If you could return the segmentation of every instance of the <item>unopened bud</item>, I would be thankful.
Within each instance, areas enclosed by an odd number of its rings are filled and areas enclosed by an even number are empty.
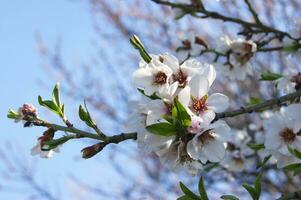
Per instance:
[[[198,36],[196,36],[195,39],[195,43],[205,47],[207,49],[208,49],[208,45],[204,39]]]
[[[85,148],[81,150],[82,154],[82,158],[87,159],[92,157],[101,151],[107,144],[108,143],[102,142],[95,144],[91,146]]]
[[[37,115],[37,109],[31,104],[23,104],[23,106],[19,108],[19,112],[22,116],[23,119],[29,117],[36,117]]]
[[[42,147],[45,143],[46,142],[52,140],[54,136],[56,130],[52,129],[53,128],[48,128],[43,134],[42,136],[37,139],[40,140],[41,144]]]

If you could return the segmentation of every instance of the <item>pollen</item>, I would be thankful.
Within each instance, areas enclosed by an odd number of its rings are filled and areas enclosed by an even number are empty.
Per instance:
[[[291,143],[295,141],[296,135],[293,131],[292,129],[286,128],[280,133],[280,135],[285,143]]]
[[[183,87],[186,85],[187,81],[187,74],[185,74],[180,68],[177,73],[172,75],[174,81],[178,81],[180,86]]]
[[[208,96],[206,95],[204,96],[199,99],[192,97],[192,105],[190,107],[198,116],[201,112],[205,112],[203,111],[207,110],[206,102],[208,98]]]
[[[162,85],[166,83],[167,81],[167,76],[164,72],[160,71],[156,74],[155,75],[153,81],[154,84],[158,85]]]

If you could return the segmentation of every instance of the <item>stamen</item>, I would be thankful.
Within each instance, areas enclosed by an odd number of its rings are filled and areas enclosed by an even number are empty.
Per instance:
[[[280,131],[280,135],[285,143],[291,143],[295,141],[296,135],[293,131],[292,129],[286,128],[284,130],[283,129],[281,133]]]
[[[166,83],[167,81],[167,76],[164,72],[160,71],[154,76],[153,83],[157,85],[162,85]]]

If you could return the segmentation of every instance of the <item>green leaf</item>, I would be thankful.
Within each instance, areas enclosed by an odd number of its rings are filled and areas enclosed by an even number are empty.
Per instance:
[[[248,103],[249,106],[258,104],[263,102],[264,101],[257,97],[250,97],[250,99]]]
[[[60,108],[58,107],[56,103],[50,100],[44,100],[44,102],[41,96],[38,96],[38,101],[40,105],[45,107],[57,114],[61,116]]]
[[[293,174],[296,175],[300,173],[301,171],[301,163],[295,163],[288,165],[283,168],[283,169],[287,171],[291,171],[295,173]]]
[[[256,170],[257,169],[264,167],[265,165],[272,156],[273,155],[269,155],[265,157],[264,157],[263,161],[256,166]]]
[[[180,187],[184,194],[191,198],[195,200],[199,200],[200,199],[198,195],[195,194],[181,182],[180,183]]]
[[[161,116],[163,117],[162,118],[166,120],[168,122],[172,124],[174,120],[174,118],[172,116],[165,114]]]
[[[134,35],[130,38],[130,43],[131,43],[133,47],[139,51],[140,55],[146,63],[150,63],[152,59],[150,55],[148,54],[138,36]]]
[[[180,123],[182,127],[186,128],[190,126],[191,124],[191,117],[188,113],[183,105],[179,102],[178,98],[175,98],[174,103],[175,104],[173,105],[176,109],[176,113],[173,108],[172,111],[172,116],[177,119]],[[173,115],[173,111],[175,112]]]
[[[297,158],[301,160],[301,152],[296,149],[294,149],[290,147],[288,147],[289,152]]]
[[[146,95],[143,89],[139,88],[137,88],[138,91],[145,96],[153,100],[160,99],[162,99],[160,97],[155,94],[157,93],[153,93],[152,95]]]
[[[255,188],[258,199],[259,199],[259,197],[261,193],[261,181],[262,173],[259,173],[256,178],[255,182],[254,187]]]
[[[235,196],[231,195],[223,195],[219,198],[226,200],[239,200],[239,198]]]
[[[64,143],[73,138],[72,136],[64,136],[60,138],[47,141],[46,141],[44,146],[42,146],[42,151],[48,151],[57,147],[60,145],[64,144]],[[49,147],[45,148],[45,145]]]
[[[176,134],[176,128],[174,127],[175,126],[169,123],[163,122],[162,123],[158,123],[147,126],[146,127],[147,130],[151,133],[152,133],[156,135],[167,136],[171,136]]]
[[[204,184],[204,180],[202,176],[199,181],[198,187],[201,198],[201,200],[209,200],[209,198],[208,198]]]
[[[215,168],[219,166],[219,164],[217,163],[213,163],[209,164],[208,166],[208,163],[204,169],[204,171],[209,172]]]
[[[21,117],[21,115],[17,112],[16,112],[11,109],[8,110],[7,118],[14,119],[20,119]]]
[[[184,195],[176,199],[179,200],[195,200],[186,195]]]
[[[92,119],[88,111],[81,105],[79,107],[79,115],[80,119],[86,123],[89,127],[95,128],[96,126],[96,124]]]
[[[258,200],[257,195],[257,193],[255,189],[251,186],[247,184],[242,184],[242,185],[248,192],[252,198],[254,200]]]
[[[269,72],[264,72],[266,73],[262,73],[261,76],[260,81],[274,81],[282,77],[284,77],[280,74]]]
[[[53,91],[52,95],[53,97],[53,102],[55,102],[58,107],[61,107],[60,102],[59,86],[59,83],[57,83],[54,88]]]
[[[265,148],[264,144],[249,143],[246,145],[253,150],[256,151],[260,150]]]
[[[282,49],[282,51],[289,53],[294,53],[298,51],[301,47],[301,44],[297,43],[299,42],[296,42],[292,43],[293,44],[287,46]]]

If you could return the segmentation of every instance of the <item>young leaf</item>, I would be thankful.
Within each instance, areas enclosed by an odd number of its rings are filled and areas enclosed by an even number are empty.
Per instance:
[[[61,116],[60,108],[58,107],[56,103],[50,100],[44,100],[44,102],[41,96],[38,96],[38,101],[40,105],[45,107],[57,114]]]
[[[294,53],[300,49],[301,48],[301,44],[297,43],[299,42],[294,42],[294,43],[290,45],[283,48],[282,51],[289,53]]]
[[[226,200],[239,200],[239,198],[235,196],[231,195],[223,195],[219,198]]]
[[[194,200],[199,200],[200,199],[198,195],[195,194],[181,182],[180,183],[180,187],[184,194],[193,199]]]
[[[173,114],[173,117],[177,118],[179,122],[180,122],[182,127],[186,128],[190,126],[191,124],[191,117],[188,113],[183,105],[179,102],[177,98],[175,98],[174,103],[174,105],[173,105],[176,109],[176,114]]]
[[[301,152],[296,149],[294,149],[290,147],[288,147],[289,152],[297,158],[301,160]]]
[[[44,146],[42,146],[41,150],[44,151],[48,151],[57,147],[58,147],[58,146],[63,144],[69,140],[73,138],[70,136],[64,136],[60,138],[47,141],[46,141]]]
[[[255,188],[258,199],[259,199],[261,192],[261,179],[262,175],[263,174],[259,173],[256,178],[255,182],[254,187]]]
[[[249,143],[246,145],[253,150],[256,151],[260,150],[265,148],[264,144]]]
[[[293,174],[296,175],[300,173],[301,171],[301,163],[295,163],[288,165],[283,168],[283,169],[287,171],[291,171],[295,173]]]
[[[131,43],[133,47],[139,51],[140,55],[146,63],[150,63],[152,59],[151,57],[147,52],[144,47],[144,46],[138,37],[139,36],[133,35],[130,39],[130,43]]]
[[[176,129],[172,124],[164,122],[160,123],[158,123],[147,126],[146,129],[151,133],[152,133],[156,135],[167,136],[171,136],[176,134]]]
[[[266,72],[262,74],[261,75],[260,81],[274,81],[282,77],[284,77],[280,74],[270,72]]]
[[[160,97],[155,94],[157,93],[153,93],[152,95],[146,95],[143,89],[139,88],[137,88],[138,91],[145,96],[153,100],[160,99],[162,99]]]
[[[247,184],[243,184],[242,186],[246,189],[252,198],[254,200],[258,200],[257,195],[257,193],[255,189],[251,186]]]
[[[21,117],[21,115],[20,114],[16,112],[11,109],[9,109],[7,116],[8,118],[13,119],[20,119]]]
[[[208,198],[204,184],[204,180],[202,176],[199,181],[198,187],[201,198],[201,200],[209,200],[209,198]]]
[[[88,111],[81,105],[79,107],[79,115],[80,119],[86,123],[89,127],[94,128],[96,127],[96,125],[94,121],[92,119]]]
[[[273,155],[269,155],[265,157],[262,162],[257,165],[256,168],[257,169],[264,167],[265,165],[271,157]]]
[[[194,199],[193,199],[186,195],[184,195],[176,199],[179,200],[196,200]]]
[[[255,105],[263,102],[264,101],[257,97],[250,97],[250,99],[248,103],[248,105]]]
[[[53,95],[52,93],[53,97],[53,102],[55,102],[58,107],[61,107],[60,102],[59,86],[59,83],[57,83],[54,88],[53,91]]]

